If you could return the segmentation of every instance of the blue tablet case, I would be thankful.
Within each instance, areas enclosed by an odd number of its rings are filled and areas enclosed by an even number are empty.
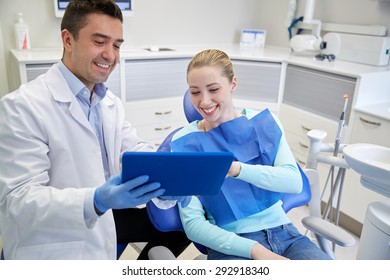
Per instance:
[[[161,187],[166,190],[163,195],[171,196],[174,195],[212,195],[217,194],[222,185],[233,160],[233,154],[228,152],[124,152],[122,159],[122,181],[125,182],[138,176],[145,175],[149,175],[149,182],[161,182]]]

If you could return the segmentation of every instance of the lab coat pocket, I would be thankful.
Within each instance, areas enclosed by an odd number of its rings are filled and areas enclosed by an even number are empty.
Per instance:
[[[85,242],[83,241],[75,241],[71,242],[66,242],[45,244],[28,246],[18,248],[16,254],[15,259],[24,260],[71,260],[82,259],[83,257],[84,246]]]

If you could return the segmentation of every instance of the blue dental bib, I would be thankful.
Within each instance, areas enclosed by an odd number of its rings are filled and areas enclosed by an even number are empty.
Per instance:
[[[268,109],[266,109],[250,119],[244,116],[228,121],[213,129],[206,132],[194,132],[187,134],[171,143],[171,149],[175,152],[193,151],[204,152],[233,152],[236,161],[248,164],[273,165],[275,159],[282,134],[281,130]],[[221,189],[217,195],[209,196],[198,196],[203,205],[211,214],[214,218],[218,226],[222,226],[260,212],[271,206],[281,199],[281,193],[269,191],[255,186],[245,181],[236,178],[228,177],[225,180]],[[198,170],[200,177],[202,172]]]

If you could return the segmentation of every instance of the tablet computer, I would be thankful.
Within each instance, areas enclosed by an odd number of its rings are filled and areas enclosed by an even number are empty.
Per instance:
[[[233,154],[228,152],[125,152],[122,157],[122,181],[125,182],[141,175],[149,175],[149,182],[161,182],[161,187],[166,190],[163,195],[169,196],[188,195],[212,195],[217,194],[222,185],[233,160]]]

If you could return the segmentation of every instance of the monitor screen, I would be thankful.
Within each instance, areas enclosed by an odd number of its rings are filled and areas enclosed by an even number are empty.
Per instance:
[[[122,11],[124,17],[129,16],[133,14],[132,0],[115,0],[116,3]],[[56,17],[60,18],[63,16],[65,9],[69,3],[71,1],[67,0],[54,0],[54,4],[55,12]]]

